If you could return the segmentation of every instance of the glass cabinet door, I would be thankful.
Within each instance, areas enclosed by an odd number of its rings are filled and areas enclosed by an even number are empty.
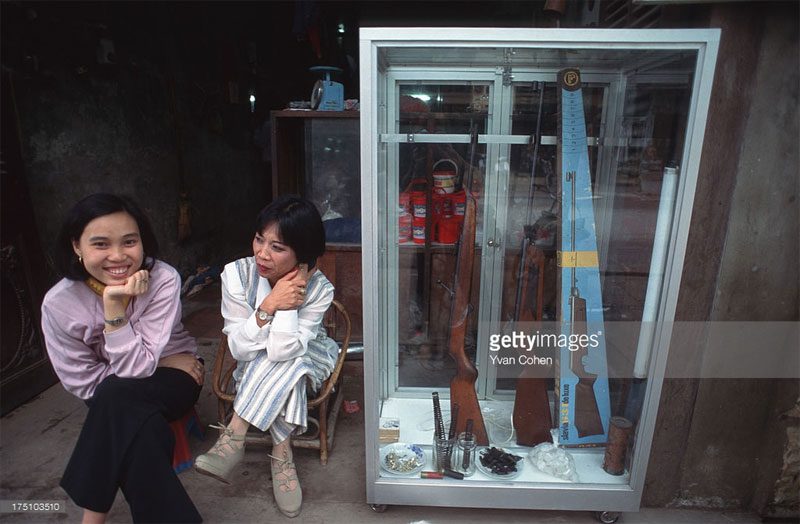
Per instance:
[[[398,335],[397,359],[398,365],[397,388],[447,388],[455,367],[448,350],[451,304],[457,285],[454,279],[460,238],[465,216],[467,189],[479,201],[484,179],[485,144],[449,143],[448,134],[466,138],[472,131],[481,135],[487,132],[491,86],[433,82],[407,84],[399,81],[396,86],[398,109],[396,132],[416,136],[413,142],[398,143],[398,248],[397,255],[398,277],[397,315]],[[480,287],[480,248],[473,237],[475,279],[469,282],[470,303],[477,304]],[[466,355],[474,362],[476,358],[477,315],[471,315],[467,331]],[[476,230],[482,230],[483,212],[476,214]],[[432,141],[418,142],[426,138]]]
[[[460,73],[410,81],[399,75],[390,80],[387,98],[389,128],[383,139],[386,144],[388,217],[388,266],[392,282],[387,290],[390,303],[388,323],[395,342],[387,350],[387,363],[382,376],[386,392],[381,411],[385,424],[401,418],[406,440],[430,444],[434,419],[429,410],[432,392],[440,393],[444,415],[449,417],[449,390],[451,378],[458,370],[448,348],[453,341],[451,326],[456,316],[464,319],[460,349],[473,368],[478,360],[478,313],[483,275],[481,241],[485,219],[487,145],[477,140],[489,132],[492,122],[490,117],[495,91],[493,75],[484,74],[466,81]],[[456,313],[457,301],[464,307]]]
[[[513,332],[517,323],[554,322],[558,320],[557,294],[558,274],[557,254],[560,249],[558,234],[561,226],[561,207],[558,136],[559,122],[559,89],[553,74],[519,75],[531,79],[524,82],[516,82],[512,85],[509,130],[511,135],[537,137],[524,144],[510,144],[504,149],[510,166],[505,200],[498,204],[503,240],[502,282],[495,316],[505,332]],[[601,154],[598,144],[604,137],[608,118],[608,102],[611,83],[590,82],[584,77],[583,98],[592,189],[596,194],[599,180],[596,175]],[[504,373],[497,377],[492,366],[487,366],[487,395],[496,398],[506,398],[516,390],[516,380]]]

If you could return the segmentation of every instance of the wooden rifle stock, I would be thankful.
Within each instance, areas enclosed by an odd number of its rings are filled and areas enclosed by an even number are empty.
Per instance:
[[[530,376],[532,367],[525,366],[516,383],[515,401],[513,411],[513,424],[516,434],[516,441],[518,445],[533,446],[545,442],[551,442],[552,419],[547,389],[547,380],[539,376]],[[521,262],[522,288],[522,298],[518,309],[519,321],[542,321],[542,310],[544,275],[544,256],[540,249],[532,245],[532,234],[526,242]],[[528,293],[529,279],[535,267],[537,297],[535,310],[531,307],[533,303]]]
[[[472,176],[465,176],[463,186],[466,196],[464,221],[457,253],[455,282],[451,307],[449,342],[449,353],[456,365],[456,374],[450,381],[451,413],[456,403],[459,407],[459,417],[456,435],[466,430],[466,421],[471,419],[473,423],[472,432],[478,445],[488,445],[489,443],[475,388],[478,372],[465,353],[465,342],[469,316],[471,287],[475,246],[476,224],[477,215],[475,199],[471,192],[470,181]],[[471,143],[470,164],[464,167],[471,172],[477,140],[477,127],[471,131]]]
[[[539,377],[525,377],[524,373],[517,379],[516,390],[516,395],[513,412],[513,424],[516,434],[516,444],[527,446],[534,446],[540,443],[553,441],[550,434],[552,422],[546,379]]]
[[[588,355],[588,346],[576,341],[579,347],[574,352],[570,346],[570,369],[579,379],[575,389],[575,425],[579,437],[601,434],[604,432],[594,390],[594,385],[598,376],[586,371],[584,360]],[[586,300],[580,297],[576,290],[570,298],[572,327],[570,344],[575,340],[585,340],[588,345],[586,321]]]
[[[544,283],[544,275],[545,257],[541,249],[533,245],[533,234],[529,226],[525,226],[526,234],[526,239],[524,244],[520,262],[521,266],[520,276],[521,296],[517,311],[516,320],[522,322],[541,321],[543,317]],[[535,276],[535,302],[531,295],[531,276]]]

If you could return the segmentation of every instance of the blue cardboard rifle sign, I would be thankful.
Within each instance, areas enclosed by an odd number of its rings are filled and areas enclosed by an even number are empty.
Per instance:
[[[570,343],[560,346],[560,366],[557,391],[560,407],[558,419],[559,443],[567,446],[600,445],[606,443],[610,410],[606,349],[603,334],[603,316],[595,222],[580,72],[573,68],[561,70],[558,74],[561,112],[559,140],[561,160],[560,189],[561,205],[560,250],[557,256],[561,280],[560,291],[561,332]]]

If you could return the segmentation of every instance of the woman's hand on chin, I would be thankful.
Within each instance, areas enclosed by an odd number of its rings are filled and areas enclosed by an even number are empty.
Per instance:
[[[103,298],[113,300],[122,300],[126,297],[133,297],[144,294],[149,288],[149,270],[139,270],[128,278],[124,284],[114,285],[107,285],[104,290]]]
[[[296,268],[290,271],[278,280],[270,293],[261,304],[261,308],[271,314],[278,310],[289,310],[298,309],[303,303],[305,299],[307,277],[306,272]]]

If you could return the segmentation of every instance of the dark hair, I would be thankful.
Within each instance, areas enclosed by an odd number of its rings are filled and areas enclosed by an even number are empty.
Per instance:
[[[325,232],[320,215],[314,204],[307,200],[294,195],[284,195],[277,198],[260,212],[256,221],[256,234],[262,233],[267,226],[273,223],[277,224],[279,232],[283,242],[294,250],[298,263],[307,263],[309,269],[315,267],[317,259],[325,252]]]
[[[119,212],[125,212],[132,216],[138,225],[140,236],[145,257],[142,268],[150,270],[159,252],[158,243],[148,218],[134,201],[126,196],[103,193],[97,193],[86,197],[75,204],[66,215],[58,236],[54,257],[56,269],[65,277],[72,280],[86,280],[89,276],[84,267],[78,260],[73,249],[73,241],[78,242],[87,224],[96,218]]]

